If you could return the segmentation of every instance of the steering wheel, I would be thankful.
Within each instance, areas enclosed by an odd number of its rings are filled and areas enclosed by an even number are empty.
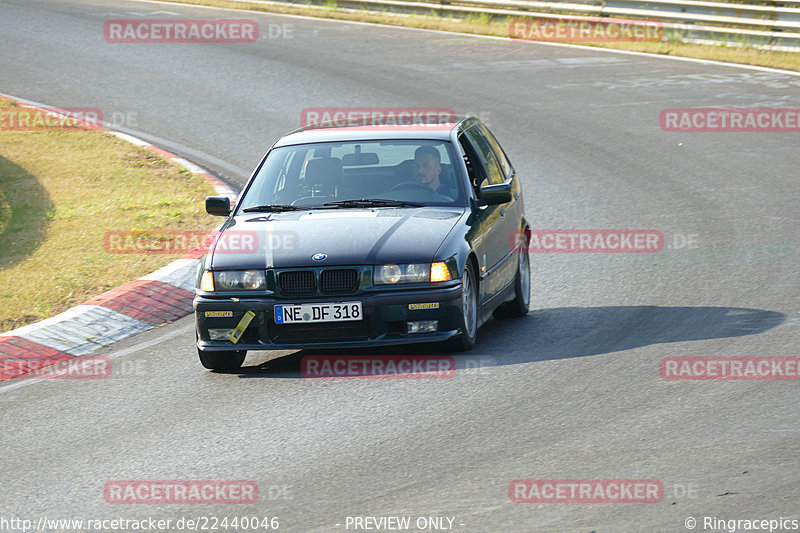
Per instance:
[[[436,191],[426,184],[421,183],[414,181],[408,181],[397,184],[389,190],[391,191],[417,188],[422,189],[429,193],[438,194]]]

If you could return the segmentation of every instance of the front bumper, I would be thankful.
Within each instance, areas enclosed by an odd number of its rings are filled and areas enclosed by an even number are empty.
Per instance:
[[[444,341],[461,334],[461,284],[457,283],[445,288],[418,290],[398,290],[333,297],[298,298],[293,299],[269,297],[235,298],[195,296],[194,303],[198,339],[197,347],[206,351],[302,349],[315,348],[369,347]],[[359,321],[302,324],[274,324],[273,309],[276,304],[331,303],[361,300],[364,319]],[[235,329],[248,310],[256,314],[237,343],[226,340],[211,340],[208,329]],[[407,333],[407,321],[438,321],[437,331],[425,333]],[[221,312],[232,316],[206,316],[207,312]],[[409,308],[413,304],[434,304],[415,309]]]

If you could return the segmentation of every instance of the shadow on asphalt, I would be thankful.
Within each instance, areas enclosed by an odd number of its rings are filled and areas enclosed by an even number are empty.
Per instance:
[[[243,367],[239,373],[241,378],[268,378],[303,379],[300,368],[302,358],[308,356],[424,356],[451,355],[455,358],[457,371],[478,367],[497,366],[604,354],[656,344],[746,336],[765,332],[781,324],[786,319],[784,314],[772,311],[746,308],[714,307],[609,306],[585,308],[575,307],[532,310],[526,317],[515,319],[491,320],[479,330],[477,346],[471,351],[458,354],[449,354],[430,344],[339,350],[303,350],[268,360],[259,364]],[[249,360],[269,356],[269,352],[256,352],[248,356]]]

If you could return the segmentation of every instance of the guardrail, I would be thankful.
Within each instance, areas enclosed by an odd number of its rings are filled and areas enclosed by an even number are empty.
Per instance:
[[[693,43],[740,45],[783,51],[800,52],[800,0],[765,0],[761,3],[714,2],[697,0],[580,0],[558,1],[518,0],[378,0],[338,0],[335,5],[340,8],[363,9],[401,13],[446,16],[461,18],[488,15],[497,18],[574,19],[578,21],[598,22],[610,18],[658,21],[663,27],[667,38]],[[265,4],[326,5],[325,0],[239,0],[248,3]]]

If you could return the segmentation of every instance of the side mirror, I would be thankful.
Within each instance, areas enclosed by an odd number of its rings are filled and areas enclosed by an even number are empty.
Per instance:
[[[225,196],[208,196],[205,200],[205,207],[208,214],[219,216],[228,216],[231,212],[230,199]]]
[[[495,205],[507,203],[512,200],[512,188],[511,183],[504,183],[502,184],[482,186],[479,192],[480,203],[483,205]]]

